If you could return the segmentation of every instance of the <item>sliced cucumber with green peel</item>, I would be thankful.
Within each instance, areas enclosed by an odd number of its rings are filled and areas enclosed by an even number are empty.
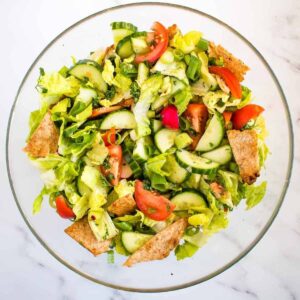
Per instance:
[[[174,196],[171,200],[172,203],[175,204],[175,211],[188,210],[193,208],[194,207],[200,207],[207,208],[207,204],[205,200],[200,194],[200,193],[194,190],[188,190]]]
[[[128,57],[134,54],[132,46],[131,38],[131,34],[130,36],[126,36],[126,37],[119,41],[116,47],[116,53],[123,59]]]
[[[155,134],[154,139],[156,145],[159,150],[163,153],[165,152],[173,146],[175,142],[175,139],[179,132],[177,131],[165,128],[161,129]]]
[[[80,61],[74,66],[70,69],[69,74],[72,75],[81,80],[85,80],[87,79],[99,90],[105,93],[107,89],[107,85],[102,76],[100,65],[94,61],[90,60],[83,60],[81,61]]]
[[[133,50],[136,54],[142,54],[146,53],[150,51],[150,49],[147,43],[146,39],[147,33],[145,32],[135,32],[137,33],[133,34],[131,38]]]
[[[113,22],[111,25],[113,33],[114,42],[115,46],[119,43],[119,41],[128,36],[132,34],[137,31],[137,27],[130,23],[122,22]]]
[[[102,130],[106,130],[110,129],[114,127],[116,129],[133,129],[136,127],[136,123],[135,118],[132,112],[126,110],[122,110],[120,111],[113,112],[107,115],[103,120],[100,126],[101,131]]]
[[[176,160],[174,155],[169,155],[168,157],[167,155],[167,160],[164,166],[164,169],[171,175],[167,176],[167,178],[170,182],[178,184],[182,183],[188,179],[190,175],[190,172],[189,172],[184,168],[181,167]]]
[[[199,141],[196,147],[196,151],[206,152],[211,150],[214,149],[219,146],[224,136],[225,131],[223,118],[220,114],[216,112],[210,121],[203,135]]]
[[[219,166],[219,163],[213,162],[211,160],[201,157],[194,153],[184,150],[179,150],[175,152],[176,159],[181,166],[186,168],[190,168],[193,173],[202,174],[212,174],[216,172]]]
[[[150,126],[152,133],[155,133],[162,128],[162,121],[154,119],[151,119],[150,122]]]
[[[230,145],[225,145],[205,153],[204,152],[201,156],[210,160],[216,162],[220,164],[225,164],[229,162],[232,158],[232,151]]]
[[[122,235],[122,242],[125,248],[128,252],[133,253],[146,243],[149,240],[154,236],[152,235],[139,233],[137,232],[131,232],[127,231],[129,232],[123,232]]]
[[[143,137],[137,140],[136,143],[135,147],[133,151],[133,158],[138,162],[142,162],[147,161],[150,156],[150,154],[149,147],[153,147],[153,144],[151,138],[148,136],[144,137]]]

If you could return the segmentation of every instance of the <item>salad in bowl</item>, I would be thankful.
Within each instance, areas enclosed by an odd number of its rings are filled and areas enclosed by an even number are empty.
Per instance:
[[[44,187],[33,203],[33,214],[39,212],[44,198],[48,196],[50,204],[61,218],[71,219],[72,223],[64,232],[96,256],[108,252],[108,262],[113,262],[114,252],[127,257],[123,265],[129,267],[137,263],[163,259],[174,250],[178,260],[193,256],[207,241],[210,236],[227,227],[231,211],[244,200],[248,210],[262,201],[266,191],[266,182],[255,184],[268,154],[268,149],[265,143],[267,132],[263,116],[264,108],[252,102],[252,91],[241,83],[249,67],[224,48],[204,38],[201,32],[193,31],[183,34],[176,25],[166,27],[158,22],[154,23],[150,32],[138,30],[132,23],[114,21],[111,25],[114,44],[90,53],[89,57],[78,61],[74,57],[72,67],[63,66],[57,72],[48,72],[41,68],[36,87],[41,99],[40,108],[30,114],[30,131],[24,149],[33,165],[40,169]]]

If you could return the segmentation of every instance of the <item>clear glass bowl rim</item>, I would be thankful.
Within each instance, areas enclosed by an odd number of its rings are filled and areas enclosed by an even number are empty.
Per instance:
[[[294,143],[292,121],[287,101],[282,88],[275,74],[265,59],[255,46],[236,30],[217,18],[196,9],[177,4],[158,2],[141,2],[137,3],[132,3],[114,6],[97,12],[86,17],[73,24],[58,35],[44,48],[31,65],[25,75],[19,87],[11,109],[7,127],[6,142],[6,164],[9,181],[12,193],[17,206],[25,222],[33,234],[46,250],[61,263],[73,271],[89,280],[108,287],[126,291],[147,293],[172,291],[189,287],[206,281],[220,274],[238,262],[244,257],[253,249],[266,233],[272,224],[280,209],[287,191],[289,185],[292,172],[293,159],[294,155]],[[147,5],[171,7],[193,12],[203,16],[216,22],[239,37],[243,41],[253,50],[269,72],[278,90],[285,109],[285,114],[288,122],[289,136],[289,152],[288,169],[284,186],[283,187],[276,206],[271,216],[266,224],[253,242],[236,257],[231,261],[222,267],[208,275],[184,284],[163,288],[141,289],[129,288],[125,286],[120,286],[99,280],[75,268],[63,259],[51,249],[47,245],[39,236],[26,217],[17,198],[14,188],[13,179],[12,180],[9,164],[9,136],[14,110],[17,104],[19,95],[26,81],[28,76],[41,56],[62,36],[67,32],[71,31],[76,26],[88,20],[100,15],[117,9],[126,8],[134,6],[138,6],[142,7]]]

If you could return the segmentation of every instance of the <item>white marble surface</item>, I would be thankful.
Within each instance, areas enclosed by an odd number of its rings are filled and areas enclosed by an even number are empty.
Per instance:
[[[118,291],[98,285],[83,278],[64,267],[49,254],[37,241],[26,226],[14,202],[7,179],[5,161],[5,139],[8,116],[17,89],[26,71],[31,63],[48,42],[64,29],[81,18],[107,7],[130,2],[118,0],[110,1],[84,0],[18,1],[0,0],[0,21],[1,43],[0,50],[1,64],[0,145],[1,149],[0,168],[1,199],[0,206],[0,299],[108,299],[115,300],[156,299],[231,299],[300,299],[300,187],[299,183],[300,169],[300,101],[299,96],[300,74],[300,1],[296,0],[261,0],[243,1],[236,0],[176,1],[172,2],[197,8],[221,19],[239,31],[255,45],[271,65],[282,85],[289,103],[293,122],[296,148],[292,181],[284,203],[275,221],[267,234],[246,258],[222,274],[207,282],[190,288],[174,292],[157,294],[141,294]]]

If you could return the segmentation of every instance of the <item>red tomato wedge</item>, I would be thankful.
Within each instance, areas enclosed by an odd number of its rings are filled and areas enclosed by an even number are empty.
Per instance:
[[[109,151],[109,167],[110,168],[106,169],[102,166],[101,165],[101,170],[104,175],[108,177],[109,180],[113,186],[118,185],[118,184],[120,180],[122,168],[122,149],[120,145],[111,145],[107,147]]]
[[[72,209],[69,207],[65,198],[63,195],[59,195],[55,200],[56,204],[56,209],[58,214],[63,218],[70,219],[70,218],[74,218],[76,217]]]
[[[238,129],[239,130],[243,128],[251,119],[256,119],[264,110],[264,108],[258,105],[253,104],[249,104],[238,110],[234,112],[232,119],[232,121],[234,129]]]
[[[228,111],[224,111],[223,113],[223,117],[225,122],[225,125],[229,125],[228,124],[231,120],[233,112]]]
[[[207,108],[204,104],[194,103],[193,104],[189,104],[185,112],[184,111],[184,115],[190,123],[194,131],[201,134],[202,135],[205,130],[206,123],[208,118],[208,112]]]
[[[178,129],[179,127],[179,118],[178,114],[177,109],[174,105],[168,105],[168,106],[164,108],[161,112],[162,120],[163,125],[171,129]]]
[[[154,37],[155,45],[151,51],[145,54],[139,55],[136,56],[135,61],[136,63],[140,63],[146,61],[150,63],[152,63],[159,59],[161,56],[166,50],[168,46],[168,39],[169,41],[168,35],[168,31],[161,23],[157,22],[155,22],[152,27],[152,29],[154,32]]]
[[[103,134],[105,135],[102,135],[102,138],[104,142],[105,146],[109,146],[110,145],[115,144],[116,140],[116,132],[115,128],[112,128],[110,129]]]
[[[242,89],[240,83],[232,72],[228,69],[224,67],[216,66],[210,66],[209,69],[210,73],[212,73],[218,75],[223,79],[230,90],[233,97],[238,98],[238,99],[242,98]]]
[[[152,219],[157,221],[161,221],[167,219],[173,211],[175,209],[175,205],[165,197],[157,193],[152,192],[144,189],[142,181],[137,180],[135,183],[135,191],[134,195],[137,206],[146,216]]]

